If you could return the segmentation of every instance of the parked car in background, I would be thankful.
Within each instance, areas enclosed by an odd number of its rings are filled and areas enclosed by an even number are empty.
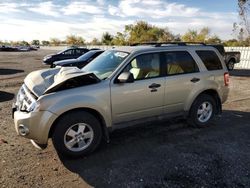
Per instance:
[[[208,46],[212,46],[214,47],[220,52],[224,59],[227,67],[230,71],[234,69],[234,66],[235,64],[240,62],[240,54],[241,56],[240,52],[234,51],[230,52],[226,52],[223,45],[219,44],[212,44]]]
[[[53,68],[57,66],[65,67],[68,66],[74,66],[80,68],[84,67],[86,65],[99,55],[105,51],[103,50],[91,50],[87,52],[81,56],[76,59],[70,59],[58,61],[54,61],[56,62],[52,63],[51,68]]]
[[[10,46],[6,46],[4,45],[0,47],[0,51],[18,51],[18,48]]]
[[[17,47],[18,51],[37,51],[38,49],[36,47],[32,46],[19,46]]]
[[[51,65],[53,62],[67,59],[73,59],[77,58],[82,55],[89,51],[89,49],[85,48],[75,47],[71,47],[69,48],[68,48],[55,54],[51,54],[44,57],[43,62],[44,64]]]
[[[21,51],[21,52],[32,51],[36,51],[37,49],[36,47],[32,46],[1,46],[0,49],[0,51],[12,51],[16,52]]]

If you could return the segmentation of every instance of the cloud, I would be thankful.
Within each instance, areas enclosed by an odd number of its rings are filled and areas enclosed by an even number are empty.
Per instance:
[[[107,31],[114,35],[118,31],[122,31],[125,25],[133,23],[133,20],[127,20],[123,21],[106,19],[108,18],[95,17],[85,23],[83,22],[79,22],[78,20],[66,22],[67,21],[55,21],[50,19],[46,19],[38,21],[34,21],[25,19],[19,19],[15,18],[6,20],[1,22],[0,26],[5,29],[0,31],[0,36],[5,38],[0,38],[0,40],[25,40],[30,41],[34,39],[44,40],[48,40],[51,38],[58,38],[64,40],[67,35],[72,34],[81,36],[88,41],[91,41],[94,37],[101,38],[102,34]],[[49,32],[47,31],[49,27]],[[0,15],[0,19],[2,18]],[[8,35],[5,34],[8,33]]]
[[[183,34],[189,29],[200,29],[204,27],[208,27],[211,28],[211,32],[216,34],[223,39],[231,38],[232,28],[233,22],[237,22],[237,17],[236,13],[211,12],[207,12],[196,7],[191,7],[183,4],[175,3],[170,3],[166,1],[160,0],[121,0],[117,6],[111,5],[108,6],[108,10],[109,14],[115,17],[120,17],[120,19],[124,19],[129,18],[136,20],[145,20],[154,25],[161,27],[167,27],[175,34]]]
[[[109,5],[108,8],[109,13],[114,16],[119,16],[124,17],[124,15],[122,15],[120,9],[118,7],[111,5]]]
[[[184,17],[180,19],[176,18],[171,19],[164,23],[160,22],[153,22],[151,23],[161,27],[164,25],[170,29],[170,31],[174,32],[176,34],[183,34],[189,29],[193,29],[198,30],[204,27],[209,27],[211,30],[211,35],[217,34],[215,35],[219,36],[222,39],[228,39],[233,37],[231,36],[233,23],[237,21],[237,16],[233,13],[214,13],[212,14],[208,12],[204,12],[199,15],[200,16],[190,18],[186,18]]]
[[[62,10],[62,11],[64,14],[65,15],[77,15],[82,13],[95,14],[102,14],[104,13],[103,9],[95,4],[92,4],[88,2],[77,2],[77,1],[69,4],[65,7]],[[100,0],[99,3],[102,3]]]
[[[36,5],[33,5],[27,9],[30,11],[33,11],[31,12],[37,13],[48,16],[59,17],[60,15],[58,11],[56,10],[58,10],[58,6],[54,5],[53,2],[49,1],[45,2],[43,2]]]
[[[162,4],[162,2],[158,0],[146,0],[148,1],[143,1],[144,5],[153,6],[157,6],[158,4],[158,6]]]
[[[71,24],[70,29],[71,34],[75,34],[83,36],[87,41],[91,41],[93,38],[97,38],[100,39],[103,33],[108,31],[110,34],[115,35],[117,31],[122,31],[124,30],[124,26],[130,24],[134,23],[134,20],[130,19],[122,20],[118,20],[102,17],[93,17],[89,22],[77,24]]]
[[[170,3],[164,1],[158,0],[153,1],[151,0],[145,1],[147,0],[121,0],[118,6],[109,5],[108,10],[110,14],[110,15],[124,17],[131,17],[148,18],[146,17],[156,18],[173,17],[173,16],[177,17],[181,16],[182,17],[191,17],[197,15],[198,10],[200,9],[192,7],[188,7],[184,4]]]
[[[11,3],[0,3],[0,28],[5,28],[0,30],[0,40],[30,40],[34,39],[47,40],[53,37],[64,39],[66,35],[73,34],[79,35],[89,41],[95,37],[100,39],[102,35],[106,31],[112,34],[123,31],[125,25],[134,23],[138,20],[144,20],[151,24],[161,27],[167,27],[175,34],[183,34],[189,29],[200,29],[203,27],[209,27],[212,33],[217,34],[220,38],[225,39],[231,38],[232,28],[233,23],[237,21],[237,13],[225,12],[207,12],[201,9],[177,3],[169,3],[168,1],[160,0],[120,0],[117,4],[110,1],[97,0],[95,1],[74,1],[65,4],[61,3],[56,4],[51,1],[36,3],[33,0],[32,3],[15,3],[15,0]]]
[[[47,20],[41,21],[35,21],[23,19],[11,18],[1,23],[1,28],[5,28],[0,30],[0,36],[3,37],[3,35],[5,40],[25,40],[30,41],[34,39],[41,39],[41,40],[45,39],[49,39],[52,37],[59,37],[57,38],[65,37],[65,33],[69,32],[68,25],[64,23]]]
[[[0,13],[5,13],[7,14],[11,12],[21,12],[23,11],[19,8],[24,5],[23,4],[11,3],[0,3]]]
[[[104,5],[105,4],[105,0],[97,0],[97,3],[100,5]]]

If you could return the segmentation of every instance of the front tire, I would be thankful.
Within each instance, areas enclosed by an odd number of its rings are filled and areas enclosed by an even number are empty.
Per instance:
[[[191,125],[195,127],[204,128],[202,127],[207,127],[210,123],[213,120],[216,108],[216,104],[215,99],[211,96],[206,94],[202,94],[196,99],[192,105],[192,106],[189,113],[188,122]]]
[[[78,157],[86,155],[94,151],[100,143],[102,136],[101,124],[96,117],[89,113],[84,111],[74,111],[67,113],[61,117],[58,121],[55,126],[56,126],[52,136],[52,140],[53,144],[59,155],[70,157]]]

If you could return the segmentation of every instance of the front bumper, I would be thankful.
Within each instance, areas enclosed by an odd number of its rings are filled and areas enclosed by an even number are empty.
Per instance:
[[[27,112],[17,111],[16,112],[15,107],[13,107],[12,109],[14,120],[16,133],[21,136],[35,141],[37,144],[46,145],[49,137],[49,132],[52,125],[58,116],[48,111]],[[24,126],[27,133],[28,134],[23,134],[22,130]]]
[[[52,63],[43,61],[43,65],[47,65],[46,66],[53,64]]]
[[[43,64],[46,65],[50,65],[54,62],[50,59],[52,58],[47,58],[49,59],[43,59]]]

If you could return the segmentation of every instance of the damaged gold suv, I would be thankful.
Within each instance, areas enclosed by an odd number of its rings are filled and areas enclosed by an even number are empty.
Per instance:
[[[185,117],[190,125],[201,127],[209,125],[214,116],[221,113],[222,103],[226,101],[228,94],[229,75],[222,57],[215,48],[201,44],[192,45],[187,43],[152,43],[148,45],[134,46],[114,48],[106,51],[82,69],[67,67],[41,70],[30,73],[25,79],[23,84],[18,93],[13,108],[13,113],[16,133],[31,140],[36,147],[45,148],[50,137],[58,153],[63,155],[76,157],[88,154],[97,148],[103,137],[108,142],[110,132],[118,128],[166,117],[181,116]]]

